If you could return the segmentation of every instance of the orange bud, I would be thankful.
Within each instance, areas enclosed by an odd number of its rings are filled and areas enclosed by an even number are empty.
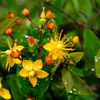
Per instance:
[[[29,10],[25,8],[26,9],[24,9],[21,11],[22,15],[26,16],[27,18],[29,16],[30,12]]]
[[[7,19],[12,18],[14,18],[16,16],[13,12],[9,11],[8,14],[7,18],[6,16]]]
[[[47,65],[51,65],[55,63],[55,60],[51,58],[53,57],[46,56],[45,58],[45,62]]]
[[[55,17],[55,16],[49,9],[46,14],[46,18],[51,19]]]
[[[12,27],[8,27],[10,28],[7,28],[5,32],[7,35],[11,35],[13,31]]]
[[[34,100],[31,98],[27,98],[27,100]]]
[[[22,24],[23,20],[22,18],[18,18],[16,21],[16,24],[19,26]]]
[[[11,53],[11,57],[16,58],[20,57],[20,53],[17,49],[16,51],[12,51]]]
[[[29,36],[28,37],[28,43],[31,45],[35,43],[36,42],[34,38],[35,37]]]
[[[77,36],[75,36],[72,40],[73,43],[76,44],[79,42],[79,37]]]
[[[47,24],[46,25],[48,30],[53,30],[55,28],[55,24],[51,21]]]

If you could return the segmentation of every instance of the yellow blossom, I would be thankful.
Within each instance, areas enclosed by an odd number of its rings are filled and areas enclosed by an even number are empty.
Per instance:
[[[4,53],[8,54],[7,55],[6,67],[7,69],[7,66],[9,71],[11,66],[12,67],[16,64],[21,64],[21,60],[18,58],[21,58],[20,53],[20,52],[24,47],[25,46],[17,45],[15,42],[13,47],[11,46],[9,41],[7,41],[9,46],[9,49],[11,50],[6,50]]]
[[[8,90],[4,88],[2,88],[2,86],[1,82],[2,78],[0,78],[0,97],[1,97],[7,100],[12,98],[11,97],[9,90]]]
[[[51,56],[54,60],[58,59],[62,59],[63,61],[64,57],[65,59],[68,54],[68,51],[71,50],[73,50],[72,47],[68,48],[65,48],[69,45],[66,43],[70,41],[69,40],[67,36],[64,36],[61,40],[61,33],[62,33],[61,31],[60,35],[55,35],[55,38],[50,40],[50,43],[45,44],[43,47],[45,49],[49,52],[49,56]]]
[[[22,64],[23,68],[23,69],[20,70],[19,75],[22,77],[28,77],[30,82],[31,83],[33,87],[35,87],[37,83],[37,78],[41,78],[39,79],[43,78],[46,78],[49,74],[46,72],[42,70],[41,70],[43,66],[43,64],[41,60],[36,60],[34,63],[28,60],[23,60]]]

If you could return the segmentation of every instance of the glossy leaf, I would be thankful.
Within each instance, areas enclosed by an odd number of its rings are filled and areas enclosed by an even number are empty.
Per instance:
[[[94,67],[94,62],[95,64],[94,59],[94,58],[99,48],[100,48],[100,44],[98,43],[100,43],[98,37],[94,34],[96,33],[94,33],[88,29],[85,29],[84,34],[84,48],[85,56],[85,60],[87,63],[91,68]]]
[[[23,34],[24,33],[16,32],[17,31],[13,32],[13,36],[16,41],[17,39],[17,41],[19,44],[27,47],[28,46],[27,39],[27,35]]]
[[[60,77],[56,75],[57,76],[54,76],[51,84],[55,87],[62,90],[65,88],[63,82]]]
[[[78,63],[80,61],[84,54],[83,52],[72,52],[71,54],[70,52],[71,59],[76,63]]]
[[[93,93],[89,86],[75,73],[71,71],[71,74],[74,82],[72,90],[69,92],[75,93],[73,94],[84,95],[93,95]]]
[[[62,80],[64,85],[67,92],[68,94],[70,92],[73,86],[74,82],[73,78],[70,71],[66,68],[62,68]]]
[[[5,69],[6,61],[6,57],[8,56],[4,53],[0,53],[0,66],[4,69]]]
[[[11,26],[14,22],[15,21],[19,18],[17,17],[13,18],[7,19],[0,23],[0,36],[3,34],[6,29],[7,28]]]
[[[16,83],[16,77],[13,73],[12,75],[10,75],[6,78],[10,79],[8,81],[10,85],[11,89],[12,97],[13,95],[14,100],[23,100],[22,97],[19,92],[18,87]]]
[[[100,78],[100,49],[99,49],[96,56],[95,57],[95,67],[96,71],[94,72],[96,72],[96,76]]]
[[[0,45],[0,47],[3,47],[1,48],[0,49],[2,51],[4,51],[8,49],[9,48],[8,45],[1,44],[4,43],[7,44],[8,44],[7,41],[8,38],[11,42],[12,44],[12,39],[7,35],[5,34],[1,36],[0,39],[0,43],[1,41],[2,43],[1,42]]]

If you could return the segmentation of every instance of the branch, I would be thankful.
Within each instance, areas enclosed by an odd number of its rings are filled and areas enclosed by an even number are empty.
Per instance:
[[[94,0],[90,0],[91,3],[94,9],[98,14],[99,15],[100,15],[100,11],[96,6]]]
[[[64,14],[68,16],[66,17],[69,17],[71,19],[80,26],[82,26],[91,30],[100,32],[100,30],[96,28],[91,27],[86,24],[81,22],[82,21],[79,21],[73,17],[63,10],[55,6],[48,2],[44,2],[47,4],[51,6],[60,11]]]

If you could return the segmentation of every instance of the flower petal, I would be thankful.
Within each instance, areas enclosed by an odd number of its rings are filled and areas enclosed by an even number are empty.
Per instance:
[[[12,54],[11,53],[11,50],[7,50],[4,52],[8,55]]]
[[[13,51],[17,51],[16,50],[20,51],[25,47],[23,46],[20,45],[13,47]]]
[[[23,69],[21,69],[19,73],[20,76],[24,77],[28,77],[29,76],[29,72],[27,70]]]
[[[14,63],[19,64],[21,64],[21,60],[17,58],[12,58]]]
[[[37,78],[35,77],[29,77],[29,80],[33,87],[35,87],[37,83]]]
[[[13,67],[15,63],[14,64],[13,60],[11,56],[7,56],[6,67],[7,68],[8,66],[8,72],[10,69],[10,67]]]
[[[33,68],[34,70],[38,70],[42,69],[43,64],[41,60],[36,60],[33,64]]]
[[[36,77],[39,78],[46,78],[49,74],[46,72],[42,70],[38,70],[37,72],[36,70]]]
[[[11,99],[11,96],[9,90],[2,88],[1,97],[5,99]]]
[[[31,61],[27,60],[23,60],[22,64],[23,68],[29,71],[33,69],[33,63]]]
[[[43,48],[48,51],[51,51],[54,47],[55,45],[52,43],[48,43],[44,45]]]

